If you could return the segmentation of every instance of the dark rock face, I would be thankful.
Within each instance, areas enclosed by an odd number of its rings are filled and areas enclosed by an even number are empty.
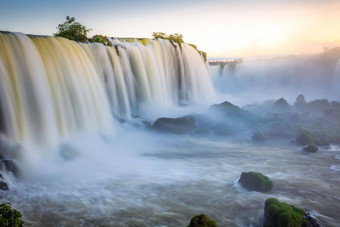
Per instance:
[[[2,181],[0,181],[0,190],[4,191],[9,190],[7,183],[6,183]]]
[[[275,227],[279,226],[284,227],[315,227],[319,226],[315,218],[312,217],[307,213],[303,210],[297,207],[281,202],[274,198],[270,198],[265,201],[264,216],[264,227]]]
[[[186,227],[218,227],[215,221],[211,220],[208,216],[204,214],[199,214],[201,215],[197,215],[192,218],[189,225]]]
[[[2,159],[4,160],[0,160],[0,170],[3,171],[7,171],[12,173],[17,176],[19,173],[19,169],[16,163],[15,162],[15,161],[8,159]]]
[[[190,132],[194,129],[196,124],[195,122],[195,118],[192,116],[183,116],[185,117],[177,118],[161,118],[157,119],[153,125],[153,129],[154,128],[161,131],[169,132],[177,134],[189,133]]]
[[[239,180],[239,181],[243,187],[249,190],[253,191],[266,192],[270,191],[273,187],[273,184],[268,177],[261,174],[262,173],[250,172],[242,172],[241,176]]]
[[[305,147],[304,146],[303,151],[311,153],[316,153],[318,151],[318,147],[314,145],[309,145]]]

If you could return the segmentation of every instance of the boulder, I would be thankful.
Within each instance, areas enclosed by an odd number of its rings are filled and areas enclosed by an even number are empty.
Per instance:
[[[210,108],[210,110],[218,111],[219,112],[224,113],[222,114],[232,117],[237,118],[244,117],[242,116],[248,112],[244,110],[239,107],[234,105],[231,103],[227,101],[224,102],[219,104],[212,105]]]
[[[304,146],[309,145],[315,144],[314,143],[314,139],[312,135],[307,131],[305,130],[298,134],[298,135],[295,140],[296,144]]]
[[[264,227],[278,227],[276,226],[285,227],[315,227],[319,226],[315,218],[313,218],[302,209],[285,203],[281,202],[274,198],[270,198],[265,201],[264,216]]]
[[[186,227],[218,227],[215,221],[211,220],[208,216],[204,214],[199,214],[201,215],[197,215],[192,218],[189,225]]]
[[[193,116],[188,115],[183,117],[177,118],[158,118],[153,125],[153,128],[162,131],[169,132],[177,134],[182,134],[191,132],[195,127],[196,124],[195,119]]]
[[[305,146],[303,149],[303,151],[311,153],[316,153],[318,151],[318,147],[314,145],[307,145],[309,146]]]
[[[273,188],[273,184],[268,177],[256,172],[242,172],[241,176],[239,180],[240,184],[245,188],[252,191],[267,192],[271,190]]]
[[[256,141],[257,142],[262,142],[266,140],[267,138],[262,132],[258,131],[256,132],[252,135],[252,140]]]
[[[9,189],[7,183],[6,183],[2,181],[0,181],[0,190],[5,191]]]

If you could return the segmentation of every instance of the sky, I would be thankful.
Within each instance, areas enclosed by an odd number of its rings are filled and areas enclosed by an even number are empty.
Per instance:
[[[28,34],[51,35],[57,31],[57,25],[64,22],[66,16],[73,16],[79,22],[92,30],[89,35],[100,34],[117,37],[131,37],[152,38],[152,32],[163,32],[168,34],[177,33],[183,34],[185,42],[197,45],[199,49],[206,51],[209,57],[238,57],[289,54],[306,54],[322,52],[324,47],[331,47],[340,46],[340,0],[188,0],[157,1],[153,0],[73,0],[0,0],[0,30],[5,31],[22,32]]]

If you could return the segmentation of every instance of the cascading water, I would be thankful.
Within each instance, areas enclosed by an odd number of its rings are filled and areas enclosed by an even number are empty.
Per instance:
[[[22,141],[35,144],[56,145],[60,139],[66,138],[78,132],[104,131],[111,130],[115,118],[128,120],[134,116],[138,116],[140,105],[147,104],[156,108],[167,106],[173,106],[195,102],[209,102],[213,100],[214,92],[208,65],[193,47],[183,44],[181,48],[174,46],[167,40],[149,40],[146,46],[138,42],[130,43],[113,40],[117,47],[107,47],[101,44],[81,44],[61,38],[27,36],[20,33],[0,33],[0,72],[1,104],[5,133],[14,142]]]
[[[337,62],[335,69],[333,81],[333,87],[332,89],[334,96],[335,99],[340,99],[339,89],[340,83],[340,58]]]

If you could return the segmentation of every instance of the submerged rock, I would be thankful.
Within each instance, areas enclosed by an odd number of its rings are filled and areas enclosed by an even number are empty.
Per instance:
[[[211,220],[208,216],[204,214],[199,214],[201,215],[197,215],[192,218],[189,225],[186,227],[218,227],[218,226],[215,221]]]
[[[314,145],[307,145],[309,146],[305,146],[303,149],[303,151],[311,153],[316,153],[318,151],[318,147]]]
[[[264,216],[264,227],[275,227],[279,226],[284,227],[315,227],[319,226],[317,223],[316,219],[312,217],[302,209],[286,203],[281,202],[274,198],[270,198],[265,201]]]
[[[153,125],[153,129],[154,128],[161,131],[169,132],[179,134],[188,133],[192,131],[195,127],[196,124],[195,119],[193,116],[188,115],[183,117],[177,118],[158,118]]]
[[[267,192],[271,190],[273,188],[273,184],[268,177],[256,172],[242,172],[241,176],[239,180],[240,184],[245,188],[252,191]]]

